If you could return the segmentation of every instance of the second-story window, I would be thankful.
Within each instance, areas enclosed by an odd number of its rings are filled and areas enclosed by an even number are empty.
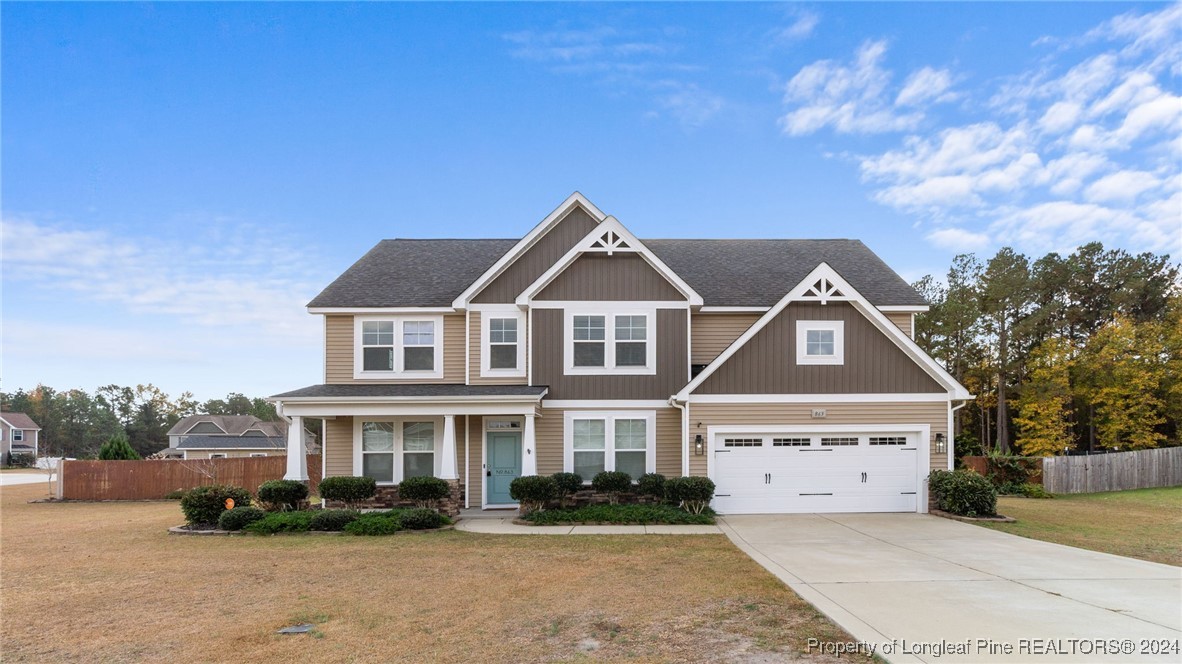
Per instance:
[[[575,315],[573,324],[574,362],[574,367],[604,367],[606,359],[605,346],[605,316],[581,315]]]
[[[394,321],[364,321],[362,325],[363,367],[365,371],[394,371]]]
[[[566,374],[619,374],[650,375],[655,373],[654,323],[655,311],[628,311],[626,306],[623,311],[598,313],[573,311],[568,312],[566,318]]]
[[[647,320],[645,316],[639,315],[622,315],[615,317],[615,358],[617,366],[645,366],[647,360],[646,339]]]
[[[359,379],[372,378],[435,378],[442,377],[442,350],[441,345],[442,317],[399,316],[390,318],[368,317],[357,319],[354,377]]]
[[[494,370],[517,369],[518,322],[517,318],[491,318],[489,322],[489,367]]]
[[[434,371],[434,354],[435,334],[433,321],[404,321],[403,326],[403,341],[404,371]]]

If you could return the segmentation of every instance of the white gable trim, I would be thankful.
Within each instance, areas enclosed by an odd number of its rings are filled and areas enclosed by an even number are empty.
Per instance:
[[[931,308],[927,305],[884,305],[878,307],[880,311],[896,313],[921,313],[928,312]]]
[[[520,294],[516,297],[516,305],[527,306],[531,304],[532,299],[573,263],[582,253],[634,253],[640,256],[688,299],[690,306],[702,306],[703,299],[680,277],[629,231],[614,217],[608,216],[596,227]],[[614,239],[609,245],[605,245],[603,238],[609,235]]]
[[[743,346],[785,309],[791,302],[817,300],[848,301],[935,380],[948,391],[949,398],[956,400],[973,398],[964,387],[895,325],[876,307],[869,302],[832,268],[826,263],[822,262],[738,338],[674,397],[678,400],[683,401]],[[819,297],[808,295],[818,281],[825,283],[841,295],[823,295]]]
[[[467,288],[453,301],[453,309],[464,309],[474,297],[508,268],[518,258],[530,248],[577,205],[582,206],[596,221],[602,221],[607,216],[578,191],[572,194]]]

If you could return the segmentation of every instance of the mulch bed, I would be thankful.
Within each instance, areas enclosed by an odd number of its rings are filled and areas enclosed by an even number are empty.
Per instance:
[[[973,517],[958,515],[935,509],[931,509],[929,514],[940,517],[965,522],[985,522],[1008,523],[1013,523],[1018,520],[1007,516],[999,515],[988,517]]]

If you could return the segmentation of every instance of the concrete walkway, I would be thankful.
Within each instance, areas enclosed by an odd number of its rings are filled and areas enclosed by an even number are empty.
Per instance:
[[[494,513],[490,514],[463,510],[461,514],[461,519],[456,525],[457,530],[478,533],[524,535],[635,535],[653,534],[684,535],[721,534],[721,529],[714,525],[597,525],[555,526],[529,526],[512,523],[517,514]]]
[[[1182,568],[1142,561],[1023,538],[964,523],[920,514],[734,515],[720,519],[722,529],[735,544],[859,640],[876,646],[876,652],[892,662],[997,661],[1028,662],[1180,662],[1177,647],[1182,637]],[[1053,647],[1062,654],[1043,654],[1040,650]],[[1115,639],[1112,643],[1094,644],[1094,640]]]

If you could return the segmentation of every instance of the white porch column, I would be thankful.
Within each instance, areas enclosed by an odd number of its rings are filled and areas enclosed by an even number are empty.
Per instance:
[[[524,453],[522,461],[522,475],[525,476],[537,475],[537,461],[535,431],[535,417],[532,413],[525,416],[524,421],[523,443]]]
[[[302,416],[292,416],[289,423],[287,441],[287,461],[286,472],[283,479],[287,480],[308,481],[306,450],[304,444]]]
[[[448,480],[458,480],[455,424],[455,415],[445,415],[444,419],[443,438],[442,443],[443,447],[441,459],[441,479]]]

